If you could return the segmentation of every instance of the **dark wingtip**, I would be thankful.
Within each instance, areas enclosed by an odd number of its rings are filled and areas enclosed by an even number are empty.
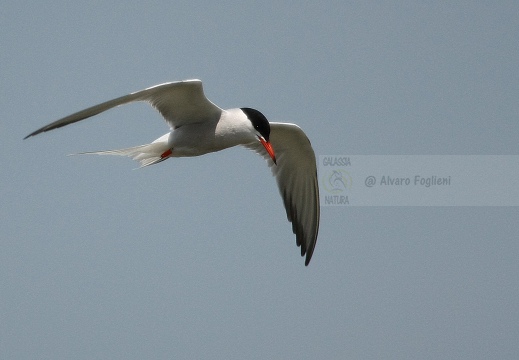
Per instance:
[[[307,252],[305,262],[305,266],[308,266],[312,257],[313,253],[314,252]]]
[[[51,130],[54,128],[49,128],[49,126],[46,126],[34,131],[23,138],[23,140],[25,140],[36,135],[46,132],[49,130]]]
[[[24,140],[28,139],[28,138],[36,135],[46,130],[39,129],[29,134],[22,139]]]

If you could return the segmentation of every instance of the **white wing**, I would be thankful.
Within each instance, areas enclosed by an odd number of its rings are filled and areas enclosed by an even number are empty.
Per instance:
[[[306,254],[305,265],[309,264],[315,247],[318,233],[320,216],[318,183],[315,154],[309,140],[305,134],[297,125],[284,123],[276,123],[270,122],[270,140],[276,156],[277,165],[274,164],[265,150],[259,142],[247,145],[246,146],[262,155],[268,162],[276,178],[280,193],[283,199],[288,219],[292,224],[293,231],[296,236],[296,244],[301,247],[301,257]]]
[[[101,103],[70,115],[49,124],[29,134],[25,139],[34,135],[68,125],[88,118],[115,107],[125,104],[137,101],[146,101],[159,111],[168,123],[172,129],[190,123],[201,122],[219,118],[222,110],[206,98],[203,91],[202,82],[199,80],[185,80],[187,81],[172,82],[158,85]]]

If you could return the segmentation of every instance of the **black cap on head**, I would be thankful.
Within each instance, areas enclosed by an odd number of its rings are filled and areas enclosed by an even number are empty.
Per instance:
[[[257,110],[250,108],[240,108],[245,113],[247,117],[251,122],[254,128],[263,136],[265,140],[269,141],[270,129],[270,125],[268,121],[264,115]]]

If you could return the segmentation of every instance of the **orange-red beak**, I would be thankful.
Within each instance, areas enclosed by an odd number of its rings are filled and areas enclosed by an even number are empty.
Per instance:
[[[270,142],[265,140],[263,137],[258,136],[259,139],[261,143],[264,147],[275,164],[277,165],[276,159],[274,151]]]

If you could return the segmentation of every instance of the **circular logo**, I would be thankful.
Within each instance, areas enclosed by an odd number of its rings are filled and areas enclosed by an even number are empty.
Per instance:
[[[341,193],[351,188],[352,180],[350,174],[346,171],[342,169],[330,169],[322,176],[321,182],[323,185],[324,189],[330,193],[336,194]]]

